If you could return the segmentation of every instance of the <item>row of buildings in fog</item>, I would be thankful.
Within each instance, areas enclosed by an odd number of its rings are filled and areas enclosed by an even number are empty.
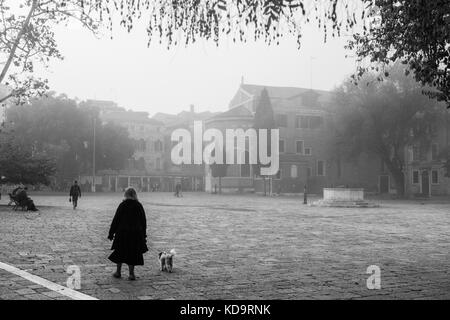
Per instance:
[[[182,127],[192,131],[194,121],[202,121],[205,128],[216,128],[221,130],[239,128],[245,129],[252,127],[258,97],[263,89],[267,89],[271,102],[277,126],[280,130],[280,172],[265,186],[276,193],[302,193],[306,184],[309,193],[320,193],[323,187],[347,186],[364,188],[368,192],[387,194],[396,192],[394,182],[384,163],[380,158],[363,154],[351,161],[330,156],[329,138],[333,135],[333,109],[329,107],[331,92],[291,87],[273,87],[241,83],[237,91],[230,101],[228,110],[220,113],[202,112],[195,112],[194,107],[175,115],[159,113],[150,118],[146,112],[127,111],[112,102],[92,100],[88,102],[100,108],[102,122],[114,122],[126,127],[134,143],[135,152],[133,158],[128,161],[123,170],[97,172],[96,177],[97,190],[108,191],[119,191],[131,185],[142,191],[173,191],[177,183],[181,183],[184,190],[212,192],[219,183],[218,178],[213,178],[209,166],[193,165],[173,165],[170,156],[173,143],[170,139],[172,131]],[[450,194],[450,179],[445,177],[443,162],[438,156],[439,152],[449,145],[449,119],[441,119],[436,123],[437,133],[429,150],[418,154],[417,148],[410,146],[405,149],[405,189],[407,194],[412,195],[420,194],[424,196]],[[264,188],[263,180],[255,175],[251,165],[228,165],[227,176],[221,179],[222,191],[262,192]],[[81,184],[92,181],[92,176],[82,176]]]

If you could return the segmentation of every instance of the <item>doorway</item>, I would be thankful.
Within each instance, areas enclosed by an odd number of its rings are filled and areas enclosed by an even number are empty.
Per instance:
[[[421,185],[422,195],[428,197],[430,196],[430,179],[428,170],[423,170],[421,176]]]

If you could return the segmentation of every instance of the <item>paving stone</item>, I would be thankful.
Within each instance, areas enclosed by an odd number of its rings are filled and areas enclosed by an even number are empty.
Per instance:
[[[112,288],[108,289],[108,290],[113,293],[117,293],[121,292],[121,290],[116,288]]]
[[[24,297],[30,300],[51,300],[50,298],[44,295],[40,294],[33,294],[29,295],[25,295]]]
[[[58,298],[62,296],[60,293],[53,291],[46,291],[41,293],[43,294],[41,295],[44,295],[51,298]]]
[[[11,214],[0,206],[1,224],[0,261],[14,265],[46,279],[65,286],[70,275],[66,272],[68,265],[79,265],[81,273],[81,292],[102,299],[209,299],[213,298],[236,299],[389,299],[441,299],[450,298],[450,228],[449,201],[429,202],[419,206],[416,201],[380,201],[381,207],[364,209],[334,208],[322,208],[303,206],[302,199],[294,197],[264,197],[253,195],[232,195],[214,196],[202,193],[185,193],[183,198],[175,198],[170,193],[143,193],[138,195],[147,213],[149,252],[144,255],[145,265],[136,267],[137,281],[127,281],[127,266],[123,266],[123,279],[111,278],[115,266],[108,259],[111,243],[105,238],[115,210],[122,198],[122,194],[99,194],[83,196],[75,215],[65,196],[48,196],[32,195],[38,207],[45,205],[36,219],[30,220]],[[66,299],[18,276],[4,274],[0,269],[0,299],[26,298],[31,299]],[[176,248],[173,274],[158,271],[157,253]],[[370,290],[365,286],[369,275],[366,271],[371,264],[381,268],[381,290]]]
[[[25,295],[34,294],[37,292],[32,289],[26,288],[22,289],[16,290],[17,293],[21,295]]]

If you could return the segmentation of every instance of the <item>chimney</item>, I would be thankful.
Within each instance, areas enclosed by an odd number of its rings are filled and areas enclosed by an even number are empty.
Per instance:
[[[193,113],[195,112],[195,107],[192,103],[190,106],[190,112]]]

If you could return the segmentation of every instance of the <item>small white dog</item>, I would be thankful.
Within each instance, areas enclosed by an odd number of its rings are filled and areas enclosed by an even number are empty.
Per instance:
[[[161,271],[165,271],[171,273],[173,269],[173,258],[176,254],[175,250],[173,249],[172,249],[168,252],[170,253],[165,252],[161,252],[158,254],[160,265],[160,269]]]

